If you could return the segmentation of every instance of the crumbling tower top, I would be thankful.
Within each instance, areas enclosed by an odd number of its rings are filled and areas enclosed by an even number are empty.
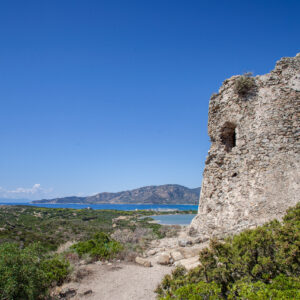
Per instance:
[[[238,232],[246,228],[254,227],[274,218],[281,218],[287,208],[296,204],[300,199],[300,104],[300,53],[295,57],[286,57],[278,61],[274,70],[265,75],[253,77],[248,74],[240,76],[234,76],[224,81],[218,93],[211,96],[209,108],[208,132],[212,143],[207,158],[204,172],[198,213],[191,225],[192,231],[204,236],[220,236]]]

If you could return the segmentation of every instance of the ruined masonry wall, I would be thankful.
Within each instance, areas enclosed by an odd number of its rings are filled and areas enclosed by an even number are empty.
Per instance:
[[[300,145],[299,141],[300,133],[300,52],[295,58],[283,58],[277,62],[275,69],[268,74],[254,77],[256,87],[247,95],[243,97],[237,95],[234,90],[235,81],[240,76],[234,76],[229,79],[225,80],[218,93],[213,95],[210,100],[209,111],[208,132],[212,142],[206,161],[199,204],[198,214],[191,223],[190,232],[196,232],[203,237],[209,237],[214,236],[223,237],[228,234],[236,233],[247,228],[253,228],[275,218],[280,219],[288,208],[300,201]]]

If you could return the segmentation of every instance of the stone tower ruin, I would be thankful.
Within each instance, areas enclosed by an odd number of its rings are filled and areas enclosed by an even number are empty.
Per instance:
[[[280,219],[285,213],[286,209],[300,201],[300,78],[300,53],[295,57],[286,57],[277,62],[275,69],[266,75],[251,77],[247,75],[241,76],[234,76],[224,81],[218,93],[213,95],[210,100],[209,107],[208,133],[211,140],[211,146],[205,164],[198,213],[190,225],[190,233],[196,232],[203,237],[215,236],[220,237],[239,232],[247,228],[253,228],[275,218]]]

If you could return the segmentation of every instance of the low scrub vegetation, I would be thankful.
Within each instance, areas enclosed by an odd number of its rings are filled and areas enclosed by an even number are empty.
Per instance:
[[[224,241],[211,240],[209,248],[202,249],[199,258],[202,265],[188,272],[183,268],[178,268],[170,275],[166,275],[156,291],[161,299],[260,299],[300,299],[300,202],[295,208],[289,209],[282,223],[275,220],[253,230],[247,230]]]
[[[255,81],[253,77],[251,77],[252,75],[252,73],[247,73],[243,75],[238,77],[235,81],[234,89],[235,93],[239,95],[240,96],[244,96],[248,94],[255,86]]]
[[[65,281],[73,278],[77,281],[85,275],[84,270],[76,268],[81,260],[87,263],[97,260],[108,260],[116,258],[133,261],[137,255],[145,250],[151,241],[169,235],[176,235],[177,228],[165,227],[151,222],[154,220],[149,217],[153,214],[164,214],[147,211],[129,211],[45,208],[24,206],[0,206],[0,300],[11,300],[44,299],[48,296],[48,292],[51,287],[61,284]],[[194,211],[187,211],[186,214]]]
[[[144,229],[149,231],[148,236],[152,236],[152,238],[162,238],[167,234],[168,230],[161,230],[162,226],[151,222],[152,220],[149,216],[156,214],[165,214],[161,212],[145,211],[128,211],[106,210],[73,209],[59,208],[50,208],[23,206],[0,206],[0,244],[7,242],[15,242],[21,247],[25,247],[35,242],[40,242],[43,247],[51,251],[56,250],[60,245],[70,241],[85,241],[92,238],[96,232],[102,232],[110,234],[117,230],[127,229],[132,232]],[[179,213],[195,213],[193,210]]]
[[[81,258],[84,254],[87,254],[91,256],[96,259],[110,259],[115,257],[123,248],[123,246],[118,242],[112,239],[106,234],[102,232],[95,234],[95,236],[91,239],[86,241],[82,241],[71,246],[71,249],[74,249],[78,254]]]
[[[51,256],[46,254],[44,249],[40,243],[35,243],[21,250],[15,243],[5,243],[0,246],[0,300],[13,300],[38,299],[47,293],[48,288],[54,285],[61,284],[67,276],[69,272],[69,263],[57,255]]]

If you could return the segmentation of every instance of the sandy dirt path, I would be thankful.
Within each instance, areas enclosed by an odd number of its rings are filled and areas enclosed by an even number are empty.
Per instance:
[[[164,275],[171,272],[172,268],[167,266],[163,266],[156,264],[152,267],[148,268],[132,263],[115,263],[112,265],[100,265],[94,264],[87,266],[92,273],[92,274],[84,278],[81,282],[76,284],[77,294],[73,299],[113,300],[152,300],[156,299],[155,289],[162,279]],[[83,294],[90,290],[93,292],[86,295]]]

